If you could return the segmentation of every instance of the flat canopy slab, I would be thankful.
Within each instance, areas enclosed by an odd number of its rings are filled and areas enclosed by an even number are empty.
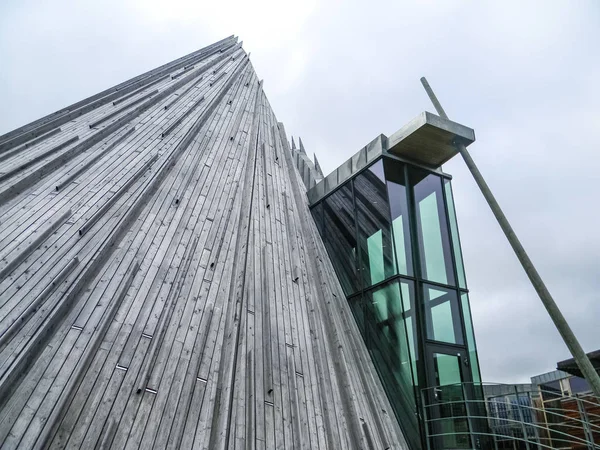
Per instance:
[[[424,112],[388,138],[388,152],[404,159],[435,168],[440,166],[457,154],[456,143],[463,143],[466,147],[475,141],[474,130],[465,126],[440,117],[428,112]]]

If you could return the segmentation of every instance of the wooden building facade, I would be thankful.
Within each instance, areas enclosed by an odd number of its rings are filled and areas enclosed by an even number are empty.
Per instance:
[[[260,449],[285,448],[378,449],[409,448],[310,212],[307,191],[324,177],[317,162],[310,161],[304,149],[292,151],[282,124],[278,122],[246,52],[232,36],[72,105],[0,137],[0,448],[153,448]]]

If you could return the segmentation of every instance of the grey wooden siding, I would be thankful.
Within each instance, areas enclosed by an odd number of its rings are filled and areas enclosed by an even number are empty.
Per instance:
[[[283,126],[277,121],[249,59],[236,38],[230,37],[0,137],[0,445],[3,449],[20,448],[260,448],[405,448],[405,443],[311,217],[301,176],[296,169]]]

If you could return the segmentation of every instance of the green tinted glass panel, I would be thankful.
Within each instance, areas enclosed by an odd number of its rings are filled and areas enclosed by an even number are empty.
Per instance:
[[[425,308],[427,327],[427,338],[436,341],[462,345],[464,342],[462,331],[459,307],[457,296],[454,290],[423,285],[423,289]]]
[[[367,239],[367,247],[369,267],[370,285],[375,284],[385,279],[383,247],[382,234],[381,229]]]
[[[388,195],[393,230],[394,248],[399,274],[413,275],[411,244],[409,222],[409,212],[407,193],[407,184],[405,178],[405,165],[397,161],[386,159],[384,164]]]
[[[402,424],[413,430],[410,434],[418,438],[418,425],[415,414],[416,410],[416,402],[413,381],[413,359],[411,354],[408,333],[414,330],[407,328],[407,322],[404,317],[403,303],[398,282],[394,281],[383,286],[366,292],[365,297],[369,310],[366,316],[366,338],[371,356],[396,414]]]
[[[401,282],[401,290],[404,312],[408,312],[412,309],[412,305],[414,301],[412,297],[411,288],[412,284],[409,284],[409,282],[403,282],[405,281]]]
[[[382,353],[387,353],[384,359],[388,360],[389,367],[394,374],[396,379],[403,384],[412,385],[412,376],[410,352],[407,332],[403,318],[402,303],[397,283],[395,282],[372,292],[371,297],[374,313],[374,322],[372,330],[380,330],[377,336],[372,336],[373,341],[379,346],[378,350]]]
[[[448,213],[453,247],[456,265],[459,286],[462,288],[466,288],[466,283],[465,274],[461,250],[456,216],[450,180],[444,180],[444,187],[448,209]]]
[[[414,307],[415,301],[414,294],[413,281],[404,281],[403,279],[400,283],[404,321],[408,338],[409,347],[413,378],[414,385],[418,385],[417,366],[418,355],[416,346],[417,338],[416,333],[417,331],[414,325]]]
[[[461,383],[462,379],[460,371],[460,362],[458,357],[454,355],[449,355],[441,353],[433,353],[434,365],[436,372],[436,380],[438,386],[443,386]]]
[[[461,293],[461,301],[464,320],[465,328],[465,332],[467,339],[467,344],[469,352],[469,360],[472,372],[473,382],[480,383],[481,381],[476,348],[474,333],[471,316],[468,295],[465,293]]]
[[[442,245],[442,238],[438,213],[438,208],[437,199],[434,192],[422,200],[419,204],[423,245],[427,279],[444,284],[448,284],[444,262],[444,257]]]
[[[401,274],[408,274],[408,254],[405,243],[407,239],[404,232],[404,225],[402,216],[393,220],[394,248],[397,260],[398,266],[398,272]]]
[[[437,341],[455,343],[454,328],[452,320],[452,314],[450,302],[444,302],[431,308],[431,312],[433,325],[433,339]]]
[[[442,284],[454,285],[455,281],[450,240],[446,217],[445,204],[441,180],[439,176],[411,167],[409,171],[416,209],[417,232],[420,254],[420,265],[423,278]]]

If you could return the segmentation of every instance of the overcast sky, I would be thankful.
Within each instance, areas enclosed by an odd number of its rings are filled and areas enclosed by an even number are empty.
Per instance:
[[[243,40],[279,120],[285,123],[288,133],[301,136],[309,153],[315,152],[327,174],[380,133],[390,135],[423,110],[433,111],[419,81],[420,76],[427,76],[451,119],[476,129],[477,141],[469,149],[586,351],[600,349],[600,221],[598,168],[600,164],[600,3],[596,1],[414,1],[349,1],[325,2],[243,1],[152,0],[54,1],[3,0],[0,5],[0,134],[234,33]],[[452,176],[483,377],[486,381],[527,382],[530,376],[553,370],[557,362],[570,356],[461,159],[456,158],[443,167]]]

